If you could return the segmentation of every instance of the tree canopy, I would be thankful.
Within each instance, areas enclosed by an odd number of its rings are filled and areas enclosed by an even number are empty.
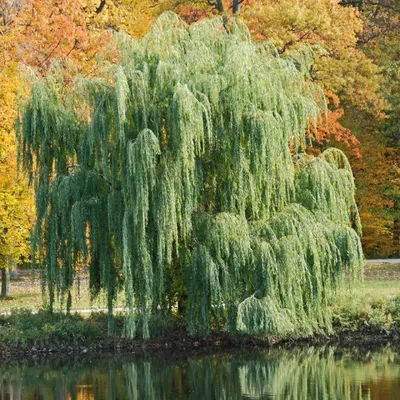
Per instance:
[[[20,148],[24,165],[35,181],[37,220],[34,232],[34,253],[43,267],[51,305],[57,295],[68,295],[78,268],[88,265],[93,296],[105,289],[108,299],[111,330],[113,302],[120,288],[124,287],[128,309],[124,332],[129,337],[136,336],[138,317],[145,338],[153,333],[148,321],[152,313],[171,313],[176,302],[183,302],[190,332],[208,333],[211,318],[222,319],[231,333],[282,334],[308,334],[330,327],[329,302],[345,273],[355,276],[362,270],[361,228],[354,196],[355,186],[349,162],[341,151],[330,148],[316,158],[305,154],[307,125],[318,119],[325,106],[324,95],[295,57],[281,58],[271,42],[253,42],[247,27],[240,20],[215,18],[188,25],[169,11],[157,19],[148,35],[138,41],[120,33],[117,38],[121,61],[101,77],[91,79],[79,77],[67,82],[58,68],[32,85],[31,99],[26,103],[20,122]]]
[[[22,80],[18,65],[15,61],[12,49],[15,36],[9,25],[9,19],[5,11],[0,8],[2,15],[0,26],[0,46],[2,50],[0,61],[0,99],[1,103],[0,114],[0,269],[4,270],[10,268],[11,264],[19,262],[22,258],[29,259],[30,248],[29,243],[29,232],[33,218],[33,194],[22,174],[18,174],[17,167],[17,158],[15,130],[15,120],[17,116],[17,109],[18,99],[22,94],[20,89]]]

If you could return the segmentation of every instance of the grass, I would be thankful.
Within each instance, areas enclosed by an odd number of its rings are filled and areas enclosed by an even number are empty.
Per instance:
[[[50,343],[54,346],[67,341],[71,343],[85,342],[95,340],[106,336],[107,328],[107,318],[105,314],[93,314],[88,318],[84,318],[78,314],[68,315],[57,313],[52,313],[42,310],[35,314],[28,310],[21,309],[17,311],[13,311],[10,315],[0,317],[0,343],[9,346],[19,346],[23,348],[29,346],[43,346]]]
[[[400,334],[400,264],[366,263],[364,282],[358,284],[351,288],[343,291],[332,306],[334,328],[336,332],[359,331],[366,331],[376,333],[386,332]],[[11,298],[0,302],[0,314],[9,313],[14,310],[14,314],[18,315],[18,309],[27,316],[30,311],[38,311],[43,307],[39,276],[32,276],[31,271],[23,271],[18,280],[13,280],[11,284]],[[106,299],[104,295],[92,301],[88,287],[88,279],[83,277],[81,281],[80,290],[74,289],[72,311],[87,312],[86,317],[90,320],[90,311],[100,311],[106,309]],[[69,333],[68,328],[56,324],[55,328],[48,325],[48,332],[41,332],[44,335],[65,330]],[[125,304],[121,294],[115,305],[116,311]],[[91,326],[82,326],[78,324],[82,330],[91,332]],[[62,309],[59,301],[55,306],[56,311]],[[18,317],[12,317],[16,322]]]
[[[363,283],[357,285],[350,290],[346,290],[339,300],[341,302],[346,302],[369,303],[380,300],[388,301],[400,295],[400,264],[368,263],[365,268],[365,279]],[[31,271],[21,271],[19,279],[11,281],[11,295],[10,299],[0,301],[0,313],[9,312],[13,309],[20,308],[29,309],[33,311],[40,309],[42,306],[42,301],[40,281],[39,277],[37,273],[33,275]],[[73,310],[94,309],[105,309],[107,303],[104,295],[91,302],[88,286],[88,279],[84,276],[81,280],[80,290],[74,287],[73,294]],[[125,301],[121,293],[116,303],[116,307],[123,307]],[[55,308],[60,309],[61,304],[58,302]]]
[[[22,309],[13,309],[10,314],[0,316],[0,359],[3,354],[34,352],[58,351],[72,350],[72,346],[76,348],[97,346],[118,347],[130,342],[122,336],[124,320],[124,316],[120,313],[115,313],[113,320],[114,330],[111,334],[108,329],[108,314],[101,312],[96,312],[84,315],[78,313],[70,314],[49,311],[42,309],[35,313],[30,310]],[[158,347],[165,342],[166,337],[173,341],[177,335],[181,339],[182,332],[186,332],[180,319],[169,316],[154,314],[149,319],[150,329],[159,333],[151,338]],[[136,322],[138,339],[143,337],[143,320],[137,315]],[[135,342],[141,347],[144,343],[139,339]]]
[[[19,273],[19,278],[11,281],[10,299],[0,300],[0,314],[9,313],[15,309],[20,309],[36,311],[43,307],[43,303],[40,280],[38,273],[33,274],[29,271],[24,270]],[[106,310],[107,304],[105,295],[101,295],[93,301],[91,299],[87,277],[82,277],[79,289],[76,286],[72,291],[73,300],[72,309],[77,311],[88,310]],[[124,307],[124,295],[121,293],[115,304],[115,308]],[[65,309],[59,300],[55,305],[55,311]]]
[[[334,326],[337,331],[344,331],[367,330],[375,332],[400,333],[400,264],[374,263],[368,262],[365,267],[365,271],[364,282],[358,284],[348,290],[344,290],[341,296],[339,296],[333,307],[334,319]]]
[[[344,300],[350,302],[363,302],[370,303],[377,300],[389,301],[400,295],[400,264],[369,263],[368,261],[365,267],[364,282],[355,285],[344,293]]]

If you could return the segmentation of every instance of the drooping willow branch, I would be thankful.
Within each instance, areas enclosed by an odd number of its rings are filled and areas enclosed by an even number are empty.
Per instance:
[[[102,79],[77,78],[66,88],[58,70],[33,84],[31,100],[25,106],[20,123],[20,148],[25,168],[30,171],[37,167],[38,175],[35,181],[37,217],[33,245],[42,267],[51,305],[57,296],[69,293],[78,267],[87,266],[93,297],[102,291],[107,292],[111,330],[113,303],[120,289],[124,288],[128,310],[124,332],[129,337],[135,336],[139,328],[145,338],[155,333],[148,321],[152,313],[172,313],[177,302],[184,311],[190,331],[209,332],[212,317],[220,319],[231,333],[244,332],[257,334],[306,335],[330,327],[329,303],[345,272],[355,274],[362,268],[361,229],[354,197],[354,182],[349,164],[341,151],[330,149],[317,158],[304,154],[306,128],[324,109],[324,99],[318,87],[309,80],[306,69],[296,67],[298,60],[281,58],[269,43],[254,43],[246,26],[234,18],[227,32],[221,17],[188,26],[173,13],[161,15],[146,38],[138,40],[119,34],[117,40],[122,60]],[[68,171],[67,165],[80,165]]]

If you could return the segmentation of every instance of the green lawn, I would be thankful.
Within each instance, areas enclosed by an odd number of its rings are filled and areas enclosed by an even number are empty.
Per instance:
[[[40,279],[38,274],[32,275],[32,271],[21,271],[19,279],[11,281],[10,299],[0,301],[0,313],[9,312],[13,309],[20,308],[31,309],[29,310],[35,311],[41,308],[43,304],[41,290]],[[106,308],[107,304],[105,296],[101,295],[93,301],[91,301],[87,277],[82,277],[79,289],[76,286],[72,292],[73,297],[72,310],[83,310],[92,309],[97,310]],[[123,295],[120,295],[115,304],[115,307],[124,307],[124,302]],[[58,301],[55,309],[57,310],[61,308],[61,303]]]
[[[345,292],[348,297],[349,301],[353,300],[359,302],[365,301],[369,303],[372,301],[384,300],[388,301],[400,295],[400,264],[376,263],[371,263],[367,262],[365,266],[364,282],[356,285]]]
[[[392,299],[397,296],[400,296],[400,280],[366,280],[361,284],[357,285],[351,290],[349,295],[352,297],[360,299],[360,298],[369,299],[383,299],[388,300]]]
[[[377,304],[390,301],[396,297],[400,297],[400,264],[387,264],[367,263],[365,269],[365,278],[363,283],[358,284],[349,290],[344,290],[342,295],[338,298],[334,308],[348,308],[353,310],[358,309],[367,310]],[[14,308],[25,308],[33,310],[38,310],[42,305],[42,298],[41,293],[40,280],[37,274],[33,277],[31,271],[23,271],[20,275],[20,279],[11,281],[11,299],[0,301],[0,313],[9,312]],[[73,292],[73,304],[72,308],[75,310],[92,309],[106,309],[106,300],[104,295],[92,302],[90,300],[90,294],[88,288],[88,281],[85,277],[81,279],[80,292],[75,288]],[[115,307],[124,307],[124,302],[123,295],[121,294],[116,303]],[[58,303],[56,308],[60,308],[60,303]]]

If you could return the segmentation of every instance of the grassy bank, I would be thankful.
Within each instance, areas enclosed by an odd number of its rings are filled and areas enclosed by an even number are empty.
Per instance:
[[[349,331],[361,331],[375,333],[400,333],[400,264],[372,263],[368,262],[365,267],[365,273],[364,282],[359,284],[352,288],[344,291],[333,306],[334,320],[334,325],[335,331],[339,333]]]
[[[36,313],[30,311],[20,310],[0,317],[0,359],[31,356],[35,357],[56,354],[63,355],[81,353],[87,354],[96,353],[146,353],[150,351],[173,351],[183,352],[211,351],[223,349],[264,347],[271,343],[264,339],[249,337],[234,337],[224,332],[215,332],[206,337],[189,335],[179,319],[152,317],[149,322],[150,326],[156,324],[159,335],[148,340],[123,338],[120,334],[107,335],[108,322],[106,313],[93,313],[85,317],[79,314],[67,315],[63,313],[52,313],[42,310]],[[116,332],[122,332],[123,317],[120,313],[115,318]],[[141,336],[139,323],[139,337]]]
[[[157,324],[157,330],[161,335],[148,342],[123,339],[120,334],[123,324],[123,314],[116,313],[115,318],[117,335],[107,337],[107,317],[105,313],[98,312],[90,313],[89,309],[97,310],[105,308],[105,298],[100,298],[92,303],[85,279],[82,281],[80,291],[75,292],[74,310],[87,311],[69,314],[59,313],[50,313],[44,310],[37,312],[42,304],[39,279],[32,280],[30,274],[22,274],[19,280],[12,283],[12,298],[0,302],[0,341],[0,353],[4,355],[64,351],[94,351],[109,350],[140,351],[144,349],[179,348],[183,350],[200,348],[240,346],[266,346],[278,340],[274,338],[263,339],[246,337],[234,338],[220,332],[214,333],[207,338],[189,337],[182,322],[178,319],[154,317],[150,324]],[[365,280],[350,290],[345,290],[332,306],[335,335],[316,339],[320,340],[350,340],[364,338],[376,340],[389,339],[400,335],[400,264],[379,264],[367,263],[365,270]],[[121,298],[119,305],[123,306]]]

